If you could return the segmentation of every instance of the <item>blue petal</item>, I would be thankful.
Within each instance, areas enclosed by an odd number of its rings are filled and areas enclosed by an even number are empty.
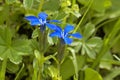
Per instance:
[[[70,35],[74,37],[77,38],[82,38],[82,35],[79,33],[74,33]]]
[[[39,19],[37,17],[33,16],[26,16],[25,19],[31,22],[29,23],[32,25],[40,25]]]
[[[57,26],[53,24],[46,23],[46,26],[52,30],[56,30]]]
[[[38,17],[44,21],[46,21],[46,20],[48,16],[46,13],[42,12],[38,14]]]
[[[55,22],[60,23],[62,21],[56,20],[50,20],[47,22]]]
[[[62,31],[62,30],[58,25],[55,29],[55,31],[57,31],[61,33]]]
[[[67,25],[64,29],[65,34],[73,30],[75,28],[71,25]]]
[[[61,37],[61,33],[57,32],[53,32],[48,36],[52,37],[56,37],[55,36],[60,38]]]
[[[66,44],[71,44],[73,40],[71,38],[65,37],[64,40]]]

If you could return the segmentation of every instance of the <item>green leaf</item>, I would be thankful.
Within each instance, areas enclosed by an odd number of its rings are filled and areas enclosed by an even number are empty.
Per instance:
[[[40,31],[39,27],[38,29],[37,27],[33,32],[32,34],[32,38],[37,38],[38,36],[38,31]]]
[[[108,13],[110,18],[114,18],[120,16],[120,10],[119,6],[120,8],[119,2],[120,4],[120,0],[111,0],[112,4],[111,8],[110,9],[109,11],[108,9]]]
[[[91,23],[87,23],[85,26],[83,36],[85,37],[82,37],[86,39],[85,40],[89,38],[93,33],[95,30],[95,25]]]
[[[114,70],[113,68],[107,76],[105,76],[104,80],[114,80],[115,77],[120,75],[120,68],[115,68]],[[117,79],[116,78],[116,80],[117,80]],[[119,80],[119,79],[118,78],[118,80]]]
[[[23,4],[26,10],[27,9],[31,9],[33,4],[33,0],[23,0]]]
[[[49,10],[54,11],[58,10],[60,6],[58,5],[60,4],[59,0],[49,0],[48,2],[47,0],[43,7],[43,10]]]
[[[5,0],[7,4],[11,4],[17,1],[15,0]]]
[[[29,55],[32,51],[31,47],[30,46],[31,41],[30,43],[30,41],[26,39],[27,40],[22,40],[24,39],[20,40],[19,39],[17,40],[18,39],[14,40],[14,38],[12,41],[12,34],[10,33],[12,33],[10,29],[9,28],[9,27],[2,26],[1,28],[0,26],[0,59],[2,60],[6,57],[10,59],[10,61],[16,64],[20,63],[22,60],[22,55]]]
[[[22,62],[22,56],[21,56],[17,53],[20,53],[12,48],[10,49],[9,50],[7,54],[6,52],[6,54],[12,63],[13,62],[14,64],[18,64]],[[4,54],[4,53],[3,52],[3,54]],[[6,56],[5,55],[5,57],[6,57]]]
[[[51,76],[53,80],[57,80],[58,78],[59,73],[58,75],[59,72],[58,69],[53,66],[49,66],[49,68],[48,68],[50,73],[50,77]]]
[[[92,5],[91,8],[96,11],[99,12],[104,12],[106,8],[105,7],[105,1],[107,0],[94,0]],[[78,0],[78,2],[86,6],[90,6],[88,4],[89,0],[82,0]],[[93,0],[90,0],[91,1]]]
[[[61,75],[63,80],[66,80],[75,74],[75,70],[74,67],[73,62],[70,58],[66,58],[62,65],[61,66],[61,71],[60,69]],[[78,71],[82,68],[85,62],[85,57],[83,56],[77,56],[77,61],[78,67]]]
[[[100,74],[96,71],[90,68],[86,68],[85,71],[85,80],[103,80]]]
[[[8,15],[10,8],[8,5],[4,4],[2,7],[1,5],[2,9],[0,12],[0,16],[1,14],[0,19],[0,25],[3,25],[5,21],[9,18],[9,13]]]
[[[83,48],[88,56],[93,59],[95,59],[96,55],[95,51],[90,47],[86,45],[84,45]]]
[[[120,38],[117,43],[116,41],[116,44],[113,45],[112,50],[113,53],[118,53],[119,55],[120,51],[120,42],[119,44]]]
[[[110,59],[110,61],[114,59],[113,58],[111,52],[107,52],[102,58],[100,62],[100,68],[104,68],[110,70],[112,68],[112,64],[108,62],[105,61],[109,61]]]
[[[98,53],[100,50],[103,43],[102,39],[99,37],[93,37],[89,39],[86,43],[88,47],[93,48],[91,49]]]
[[[26,39],[18,39],[13,41],[12,42],[12,47],[16,52],[17,50],[17,54],[22,55],[29,55],[31,53],[31,49],[30,45],[31,41]]]
[[[8,72],[12,73],[16,73],[19,69],[19,65],[13,64],[12,62],[8,61],[7,64],[7,68]]]

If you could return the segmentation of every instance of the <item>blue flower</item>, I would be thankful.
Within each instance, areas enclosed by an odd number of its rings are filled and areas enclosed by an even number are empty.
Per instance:
[[[33,26],[40,26],[40,30],[43,31],[46,29],[46,26],[51,29],[54,30],[56,27],[56,25],[52,24],[49,23],[52,22],[61,22],[57,20],[47,20],[48,15],[46,13],[42,12],[38,14],[38,17],[34,16],[26,16],[25,19],[31,22],[29,23]]]
[[[62,41],[62,43],[67,44],[71,44],[73,40],[70,38],[68,37],[72,36],[76,38],[82,38],[82,35],[78,33],[73,33],[73,34],[68,32],[72,31],[74,28],[74,27],[70,25],[67,25],[64,29],[63,31],[58,25],[55,29],[55,31],[50,34],[50,37],[54,37],[55,36],[59,37]]]

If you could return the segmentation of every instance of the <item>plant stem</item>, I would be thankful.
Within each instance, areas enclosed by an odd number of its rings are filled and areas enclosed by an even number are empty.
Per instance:
[[[60,70],[61,64],[63,60],[65,48],[65,43],[64,45],[61,39],[60,38],[60,43],[58,45],[58,52],[57,56],[58,62],[57,66],[58,70],[58,77],[60,80]]]
[[[5,57],[2,63],[2,66],[0,74],[0,80],[5,80],[5,75],[7,63],[7,57]]]
[[[75,53],[72,53],[73,59],[74,60],[72,60],[74,65],[75,71],[75,78],[78,80],[78,66],[76,57]]]
[[[38,9],[38,14],[42,9],[42,7],[44,3],[44,0],[40,0],[39,8]]]
[[[17,74],[17,75],[14,80],[18,80],[20,75],[20,74],[24,68],[24,63],[21,68]]]
[[[97,26],[93,35],[94,37],[96,33],[99,28],[106,24],[116,20],[119,18],[117,17],[118,18],[114,18],[106,21]]]
[[[58,51],[57,58],[59,63],[61,64],[62,60],[63,60],[65,48],[65,43],[64,45],[61,39],[60,42],[58,45]]]
[[[72,7],[75,3],[76,5],[76,0],[72,0]]]
[[[45,30],[46,31],[38,30],[38,38],[39,46],[39,50],[38,57],[36,57],[37,59],[37,64],[39,69],[37,74],[38,74],[37,78],[39,79],[37,80],[43,80],[42,77],[43,79],[42,73],[43,75],[44,63],[45,59],[44,54],[47,48],[47,33],[49,33]]]
[[[105,37],[104,40],[103,46],[100,51],[100,52],[97,57],[95,61],[93,63],[92,68],[96,68],[99,64],[100,61],[103,56],[104,54],[105,56],[105,54],[112,46],[109,45],[109,43],[113,41],[110,40],[113,40],[118,41],[115,39],[120,37],[115,37],[118,32],[119,34],[120,26],[119,28],[120,24],[120,19],[119,19],[113,28],[111,32],[108,36],[109,37]],[[114,41],[114,43],[115,43],[115,42]],[[112,43],[112,45],[113,45],[113,44]]]
[[[77,31],[83,21],[83,20],[88,12],[94,0],[89,0],[88,5],[89,3],[89,5],[86,11],[78,24],[74,30],[73,33]]]
[[[74,17],[72,13],[70,13],[69,16],[70,16],[69,23],[72,23],[73,21],[73,17]],[[72,0],[72,3],[71,10],[76,3],[76,0]]]

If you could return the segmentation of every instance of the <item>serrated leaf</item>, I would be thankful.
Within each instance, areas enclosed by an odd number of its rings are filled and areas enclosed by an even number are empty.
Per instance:
[[[0,34],[0,40],[1,40],[0,44],[3,44],[7,46],[11,44],[12,35],[10,31],[10,29],[9,29],[5,26],[0,26],[0,31],[1,29]],[[3,28],[2,29],[2,27],[3,27]]]
[[[20,39],[17,39],[19,40],[14,40],[12,43],[12,45],[13,49],[17,51],[19,55],[29,55],[31,53],[31,49],[30,44],[31,43],[30,40],[25,39],[27,40],[22,39],[24,40]]]
[[[94,52],[99,52],[103,43],[102,39],[99,37],[93,37],[91,38],[86,42],[87,46],[92,48],[92,50],[96,51]]]
[[[7,68],[8,72],[12,73],[16,73],[19,69],[20,66],[13,63],[9,61],[7,63]]]
[[[21,56],[18,54],[19,52],[13,49],[8,50],[11,52],[8,54],[7,54],[9,59],[11,59],[9,60],[15,64],[20,64],[18,63],[22,62],[22,56]]]
[[[32,34],[32,38],[37,38],[38,36],[38,31],[40,31],[39,27],[38,29],[37,27],[33,32]]]
[[[85,37],[82,37],[86,39],[85,40],[89,38],[93,33],[95,30],[95,25],[91,23],[87,23],[85,26],[83,36]]]
[[[85,71],[85,80],[103,80],[100,74],[96,71],[90,68],[86,68]]]
[[[93,47],[99,46],[102,45],[102,39],[99,37],[94,37],[90,38],[87,42],[87,45]]]
[[[12,36],[11,31],[9,28],[10,27],[2,27],[4,26],[0,27],[0,59],[2,60],[7,57],[10,61],[16,64],[20,63],[22,60],[22,55],[26,55],[27,53],[27,55],[31,53],[30,41],[28,40],[12,40]]]
[[[86,45],[83,47],[86,53],[90,58],[95,59],[96,55],[95,51],[90,47],[89,47]]]

